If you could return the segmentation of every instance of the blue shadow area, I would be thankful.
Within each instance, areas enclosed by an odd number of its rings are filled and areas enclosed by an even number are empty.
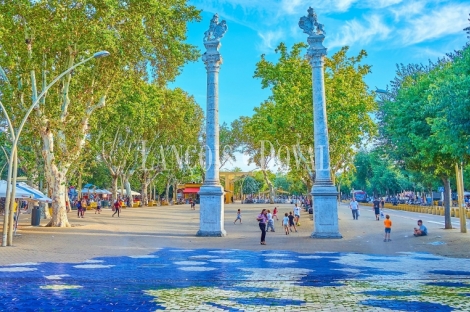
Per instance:
[[[438,286],[452,288],[469,287],[470,289],[470,284],[461,282],[428,282],[430,283],[426,283],[426,285],[433,286]]]
[[[432,270],[434,271],[429,271],[429,273],[434,274],[444,275],[455,276],[470,276],[470,271],[460,271],[442,270]]]
[[[365,300],[360,302],[360,304],[370,306],[398,311],[424,311],[443,312],[454,311],[451,307],[435,303],[421,302],[412,301],[392,300],[375,300],[369,299],[371,300]]]

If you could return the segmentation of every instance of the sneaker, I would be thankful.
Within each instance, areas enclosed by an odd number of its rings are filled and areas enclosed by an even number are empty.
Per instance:
[[[387,242],[386,238],[385,240],[384,238],[384,242]]]
[[[388,242],[391,242],[391,239],[388,239]]]

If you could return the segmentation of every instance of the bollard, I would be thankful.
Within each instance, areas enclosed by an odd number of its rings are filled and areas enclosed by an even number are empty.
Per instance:
[[[440,209],[440,215],[443,216],[445,215],[444,208],[442,207],[440,207],[439,211]]]
[[[454,208],[451,208],[451,217],[455,217],[455,212]]]

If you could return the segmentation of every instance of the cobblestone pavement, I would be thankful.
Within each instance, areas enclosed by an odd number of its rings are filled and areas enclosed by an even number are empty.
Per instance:
[[[332,253],[322,252],[306,254],[289,251],[251,251],[232,249],[177,249],[163,248],[146,255],[139,254],[121,257],[98,257],[77,263],[16,263],[0,266],[0,299],[2,311],[93,311],[98,310],[121,311],[149,311],[158,310],[181,311],[470,311],[470,260],[443,257],[419,253],[404,253],[398,256],[384,256],[350,253]]]
[[[180,311],[470,311],[470,240],[468,234],[462,234],[457,230],[443,230],[438,217],[402,212],[389,211],[393,221],[392,242],[383,242],[383,223],[375,221],[374,214],[365,208],[359,220],[353,220],[346,204],[339,208],[340,228],[344,238],[340,240],[314,240],[310,238],[313,224],[303,210],[299,232],[285,235],[276,221],[276,233],[268,233],[267,246],[259,245],[260,232],[255,219],[261,208],[271,209],[273,205],[237,205],[226,206],[225,228],[228,234],[226,238],[201,238],[194,235],[198,231],[199,211],[190,210],[188,206],[156,207],[124,210],[120,218],[111,218],[112,211],[105,210],[99,215],[89,211],[83,219],[78,219],[75,211],[68,215],[72,228],[30,227],[30,215],[21,215],[19,235],[15,238],[13,247],[0,248],[0,311],[153,311],[157,310]],[[423,218],[430,232],[429,236],[421,238],[408,237],[418,218]],[[232,224],[238,208],[242,209],[243,224]],[[277,205],[281,215],[292,209],[292,205]]]

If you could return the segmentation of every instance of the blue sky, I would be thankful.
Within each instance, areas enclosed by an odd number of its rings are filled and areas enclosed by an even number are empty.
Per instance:
[[[228,26],[228,31],[222,39],[221,53],[224,60],[219,76],[219,121],[229,123],[239,117],[252,115],[253,109],[269,97],[269,90],[262,90],[259,79],[253,78],[256,63],[260,60],[261,54],[265,54],[269,60],[276,61],[275,47],[282,41],[289,46],[301,41],[306,42],[306,36],[298,26],[299,18],[307,14],[308,7],[312,6],[316,11],[320,22],[325,25],[326,37],[324,43],[330,56],[341,47],[346,45],[350,46],[350,53],[355,54],[363,48],[368,52],[366,63],[372,65],[372,73],[365,79],[371,89],[383,88],[394,78],[396,63],[426,63],[429,59],[434,60],[456,49],[460,49],[468,39],[463,29],[469,25],[470,1],[452,0],[446,1],[426,0],[248,0],[189,0],[191,4],[202,10],[203,21],[189,25],[188,42],[197,46],[204,53],[202,38],[214,13],[218,13],[220,20],[226,19]],[[187,64],[172,86],[180,87],[192,94],[205,111],[206,87],[206,74],[204,65],[200,59],[198,62]]]

